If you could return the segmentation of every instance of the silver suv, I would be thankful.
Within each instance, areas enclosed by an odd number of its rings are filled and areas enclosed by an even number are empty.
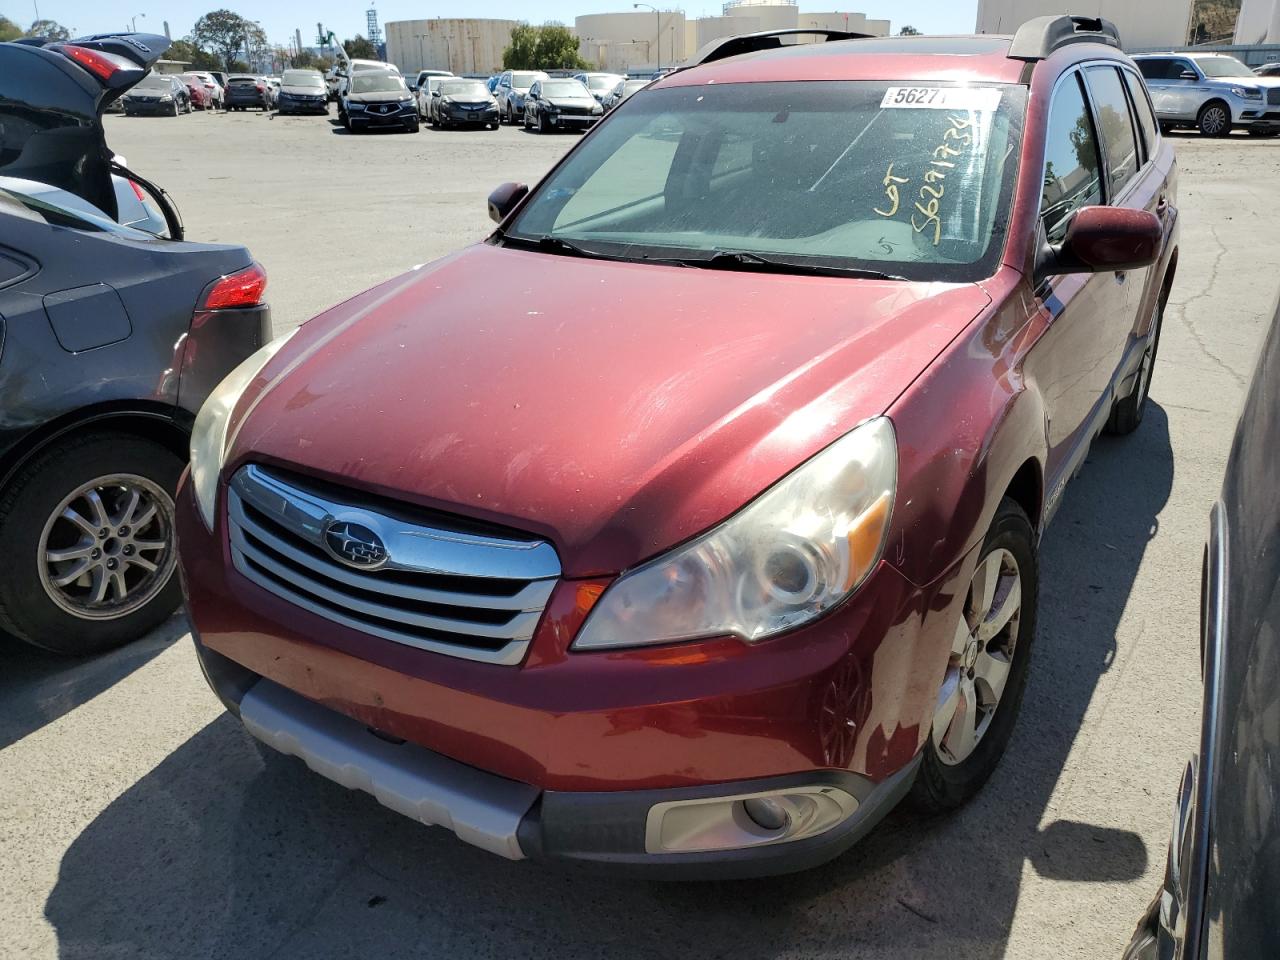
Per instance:
[[[1158,120],[1163,129],[1194,126],[1205,136],[1217,137],[1226,136],[1234,129],[1241,128],[1256,136],[1274,136],[1280,133],[1280,77],[1258,76],[1236,58],[1220,54],[1190,53],[1134,55],[1149,89]]]

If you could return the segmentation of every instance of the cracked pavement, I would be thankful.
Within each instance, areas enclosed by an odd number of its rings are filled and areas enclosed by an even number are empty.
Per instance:
[[[1010,752],[983,794],[956,816],[928,821],[897,813],[843,859],[811,873],[770,880],[709,885],[620,882],[509,863],[465,846],[442,830],[421,827],[307,772],[297,761],[261,756],[203,686],[180,617],[128,649],[88,661],[57,660],[0,639],[0,956],[26,958],[377,957],[697,957],[1023,958],[1117,957],[1162,872],[1175,787],[1199,731],[1198,598],[1202,544],[1242,396],[1280,280],[1280,140],[1205,140],[1178,135],[1182,258],[1166,315],[1148,418],[1133,438],[1099,441],[1044,538],[1039,636],[1024,708]],[[318,118],[280,120],[242,114],[161,120],[107,118],[109,142],[141,173],[173,190],[193,238],[244,241],[268,270],[276,326],[281,329],[377,281],[485,235],[484,197],[501,180],[533,180],[577,140],[500,131],[344,138]]]

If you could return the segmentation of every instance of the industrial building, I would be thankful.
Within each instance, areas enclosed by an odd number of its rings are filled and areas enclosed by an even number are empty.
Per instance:
[[[790,29],[812,27],[883,36],[890,32],[889,20],[872,20],[860,13],[828,12],[801,12],[796,0],[730,0],[723,5],[721,15],[688,20],[680,10],[656,11],[652,8],[581,16],[575,19],[575,32],[580,42],[580,53],[584,59],[608,70],[642,72],[680,63],[708,42],[722,37],[771,29]]]
[[[1063,0],[979,0],[976,29],[980,33],[1011,34],[1027,19],[1039,16],[1060,14],[1066,9],[1075,14],[1103,17],[1115,23],[1127,50],[1166,49],[1213,44],[1255,45],[1280,43],[1280,0],[1076,0],[1064,6]]]
[[[511,33],[518,21],[493,19],[455,19],[437,18],[387,22],[385,26],[387,61],[396,64],[406,76],[422,69],[445,69],[459,75],[471,73],[493,73],[501,70],[503,52],[509,46]]]

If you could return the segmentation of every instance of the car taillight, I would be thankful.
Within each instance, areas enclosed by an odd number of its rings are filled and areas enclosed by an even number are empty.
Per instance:
[[[254,263],[250,266],[216,281],[207,288],[198,306],[198,310],[219,310],[254,306],[261,303],[267,283],[267,276],[260,264]]]
[[[145,202],[147,198],[145,193],[137,182],[130,180],[128,182],[138,200]]]
[[[264,85],[260,83],[256,83],[258,84],[255,84],[256,88],[261,93],[264,89]]]
[[[105,84],[109,83],[119,67],[111,58],[97,51],[82,47],[71,45],[62,45],[59,49],[61,53],[92,73]]]

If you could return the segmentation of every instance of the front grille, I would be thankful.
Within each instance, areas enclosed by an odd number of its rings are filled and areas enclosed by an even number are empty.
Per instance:
[[[406,506],[381,502],[251,465],[236,472],[229,489],[229,535],[234,568],[267,591],[317,615],[347,627],[391,641],[463,658],[513,666],[521,662],[561,570],[553,547],[544,541],[480,530],[474,522],[437,517],[425,519]],[[382,543],[383,564],[369,571],[341,558],[332,546],[334,526],[354,525]]]
[[[1274,87],[1267,90],[1267,105],[1280,105],[1280,87]]]

